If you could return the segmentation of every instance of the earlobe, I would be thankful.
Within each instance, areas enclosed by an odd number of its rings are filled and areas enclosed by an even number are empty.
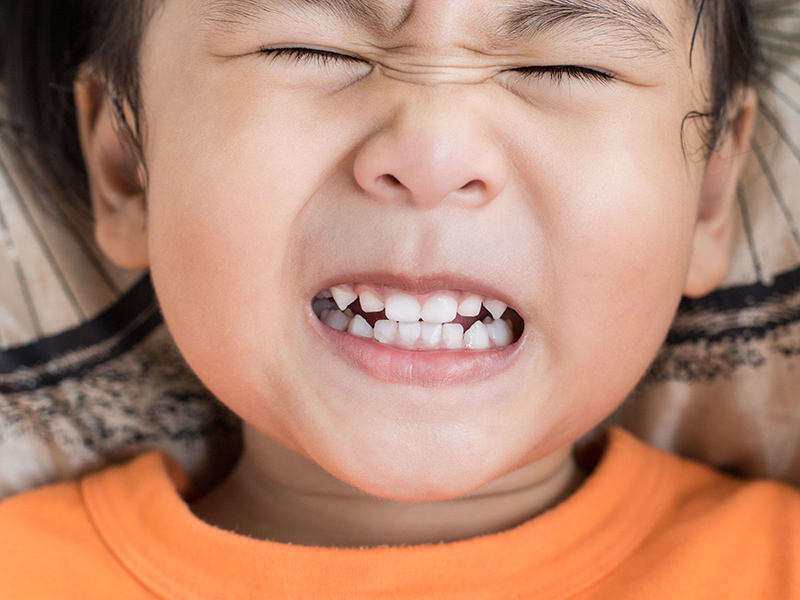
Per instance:
[[[684,289],[684,296],[696,298],[710,293],[723,279],[728,269],[733,231],[733,207],[737,192],[737,187],[746,158],[756,114],[757,101],[754,90],[748,89],[743,94],[736,114],[722,144],[711,153],[703,176],[690,264]]]
[[[118,130],[115,109],[104,87],[95,78],[79,78],[74,85],[74,90],[80,140],[88,177],[94,219],[95,237],[102,251],[115,263],[124,268],[136,269],[148,266],[146,226],[146,209],[144,185],[139,176],[139,161],[121,137],[125,135]]]

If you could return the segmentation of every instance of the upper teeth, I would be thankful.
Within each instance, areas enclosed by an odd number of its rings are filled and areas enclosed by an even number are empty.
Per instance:
[[[421,310],[420,305],[414,296],[402,293],[394,293],[387,298],[385,304],[385,312],[388,319],[400,322],[419,322]]]
[[[374,339],[385,344],[395,344],[408,348],[484,349],[507,346],[514,340],[510,322],[500,319],[508,307],[504,302],[470,293],[447,291],[438,291],[420,298],[410,293],[361,284],[335,286],[318,294],[314,301],[314,310],[321,320],[331,327],[357,336]],[[374,328],[360,315],[354,313],[348,308],[358,298],[362,313],[378,313],[385,310],[385,317],[375,322]],[[477,317],[483,306],[492,315],[482,322],[477,321],[465,332],[461,324],[452,322],[458,317]]]
[[[472,294],[465,297],[458,305],[457,311],[459,315],[470,317],[477,316],[479,313],[483,302],[481,297],[474,294]]]
[[[506,310],[508,305],[500,301],[496,300],[486,300],[482,303],[492,316],[495,319],[499,319]]]
[[[369,313],[384,311],[384,303],[377,294],[372,289],[365,287],[361,287],[358,292],[358,296],[362,310]]]
[[[442,291],[433,293],[421,301],[413,294],[397,291],[383,293],[365,285],[354,286],[342,285],[330,288],[330,294],[342,312],[358,298],[363,311],[369,313],[385,311],[387,319],[402,322],[415,322],[420,320],[431,323],[447,323],[453,321],[457,315],[473,317],[479,314],[483,305],[494,319],[499,319],[507,309],[507,305],[501,301],[470,294]],[[317,298],[323,298],[324,291]]]
[[[420,314],[423,321],[431,323],[447,323],[452,321],[456,318],[458,303],[451,295],[444,293],[437,293],[428,298],[422,306]]]
[[[339,309],[343,311],[358,298],[358,295],[351,289],[341,286],[337,286],[330,289],[331,294]]]

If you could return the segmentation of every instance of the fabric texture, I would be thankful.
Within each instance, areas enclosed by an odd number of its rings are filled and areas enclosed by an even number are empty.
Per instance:
[[[207,525],[195,518],[179,495],[189,492],[189,481],[170,461],[155,453],[85,478],[80,483],[55,485],[11,498],[0,505],[0,575],[4,599],[96,598],[112,596],[117,600],[251,598],[411,598],[426,599],[503,598],[661,599],[690,598],[800,598],[800,493],[773,482],[746,483],[645,446],[623,431],[613,429],[603,458],[582,487],[562,504],[522,525],[501,533],[448,544],[362,549],[340,549],[305,547],[249,539]]]

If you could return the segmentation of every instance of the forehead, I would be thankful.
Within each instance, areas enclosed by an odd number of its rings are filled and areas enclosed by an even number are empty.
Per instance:
[[[431,20],[471,29],[484,35],[489,46],[504,46],[545,33],[555,34],[567,31],[617,37],[639,46],[641,50],[665,53],[674,47],[676,38],[681,38],[681,17],[690,6],[683,0],[508,0],[500,2],[495,0],[408,0],[198,0],[203,20],[216,27],[244,25],[271,17],[281,16],[293,19],[319,19],[355,27],[381,38],[393,38],[416,21]]]

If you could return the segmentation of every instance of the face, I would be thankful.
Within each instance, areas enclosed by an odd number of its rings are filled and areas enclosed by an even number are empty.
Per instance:
[[[146,225],[138,242],[149,265],[168,326],[190,366],[213,392],[258,431],[369,493],[397,499],[428,500],[457,496],[567,447],[617,406],[640,378],[662,342],[690,272],[708,257],[695,249],[705,163],[694,156],[700,140],[691,123],[681,133],[685,114],[700,109],[707,75],[699,46],[690,69],[689,46],[695,18],[687,3],[671,0],[590,3],[587,14],[549,9],[535,1],[442,0],[339,2],[168,0],[154,15],[143,40],[144,154],[148,170]],[[337,308],[360,292],[345,314]],[[474,330],[460,339],[458,327]]]

